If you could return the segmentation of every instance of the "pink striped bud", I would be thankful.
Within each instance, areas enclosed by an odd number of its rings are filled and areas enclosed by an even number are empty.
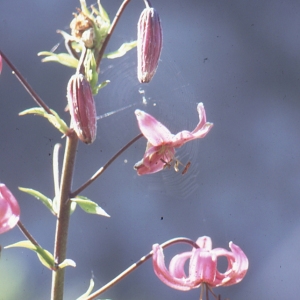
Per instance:
[[[147,7],[143,11],[138,22],[137,50],[138,60],[138,80],[142,83],[146,83],[150,82],[156,71],[162,47],[162,30],[160,22],[159,14],[154,8],[150,7],[147,2]]]
[[[90,85],[83,75],[77,73],[70,78],[67,89],[67,94],[69,110],[71,115],[72,126],[74,129],[79,139],[83,142],[87,144],[93,143],[96,137],[97,125],[97,121],[95,104]]]
[[[0,183],[0,234],[1,234],[11,229],[18,223],[20,215],[20,208],[17,201],[13,195],[7,187],[2,183]]]

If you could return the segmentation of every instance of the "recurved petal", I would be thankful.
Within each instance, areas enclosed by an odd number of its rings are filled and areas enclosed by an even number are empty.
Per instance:
[[[232,261],[232,272],[230,275],[230,280],[225,283],[224,286],[235,284],[239,282],[243,279],[247,272],[249,266],[249,262],[247,257],[240,247],[231,242],[229,244],[230,249],[231,249],[234,256],[234,261]]]
[[[231,242],[229,244],[232,252],[222,248],[216,248],[211,251],[218,257],[225,256],[227,259],[228,264],[226,272],[221,273],[217,270],[216,278],[215,282],[216,286],[227,286],[235,284],[241,281],[245,276],[249,266],[248,259],[242,250],[236,245]]]
[[[199,115],[199,122],[194,130],[191,132],[184,130],[178,133],[172,137],[172,146],[176,147],[180,147],[187,142],[196,139],[205,137],[208,132],[209,132],[213,125],[212,123],[206,122],[206,117],[204,108],[203,103],[199,103],[197,107],[197,108]]]
[[[158,244],[154,244],[152,248],[153,250],[153,262],[154,272],[163,283],[171,287],[172,288],[183,291],[187,291],[191,289],[190,287],[185,284],[185,279],[179,279],[171,275],[167,269],[165,265],[165,263],[163,251],[160,245]]]
[[[13,195],[7,187],[2,183],[0,183],[0,234],[5,232],[11,229],[16,225],[19,220],[20,214],[20,209],[17,201]]]
[[[142,133],[153,146],[157,146],[165,144],[171,142],[173,136],[169,130],[162,124],[153,117],[145,112],[140,110],[136,110],[135,112],[137,119],[139,127]]]
[[[192,251],[188,251],[190,252],[186,252],[176,255],[171,259],[169,267],[169,271],[171,275],[177,278],[185,278],[187,277],[184,269],[184,266],[188,258],[189,259],[191,257],[192,253]]]
[[[206,249],[204,250],[208,251],[212,250],[212,241],[210,237],[206,236],[201,236],[203,237],[199,237],[196,242],[198,246],[202,249]]]
[[[200,104],[199,102],[197,106],[197,110],[199,117],[199,122],[196,127],[192,132],[193,133],[197,132],[200,129],[205,125],[206,121],[206,113],[204,107],[204,105],[201,101]]]

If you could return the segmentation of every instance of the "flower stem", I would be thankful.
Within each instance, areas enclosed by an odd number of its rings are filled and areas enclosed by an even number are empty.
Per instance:
[[[66,257],[67,242],[69,222],[70,216],[70,205],[71,207],[70,194],[72,181],[77,147],[78,142],[78,138],[75,132],[73,131],[65,138],[67,139],[65,151],[61,180],[59,202],[59,206],[58,217],[56,225],[56,230],[54,250],[54,254],[55,262],[57,265],[64,261]],[[52,281],[51,300],[63,300],[64,282],[64,272],[65,268],[57,268],[52,274]]]
[[[22,75],[17,69],[6,56],[0,49],[0,54],[10,68],[12,69],[13,73],[17,78],[26,90],[31,96],[38,105],[43,108],[47,113],[52,114],[51,110],[50,109],[45,103],[38,95],[28,83]]]
[[[71,193],[70,198],[74,198],[76,196],[81,192],[94,181],[103,173],[114,160],[128,148],[140,138],[144,135],[143,134],[139,134],[133,139],[118,151],[115,155],[110,158],[108,162],[103,166],[87,181],[79,188],[75,191]]]
[[[145,4],[147,8],[151,8],[152,6],[150,0],[144,0]]]
[[[114,19],[110,27],[106,37],[101,48],[97,57],[97,68],[98,68],[102,58],[107,45],[114,30],[123,12],[128,4],[129,4],[130,0],[124,0],[116,14]]]
[[[53,171],[54,185],[55,197],[59,197],[60,186],[59,183],[59,149],[61,148],[61,144],[57,143],[56,145],[55,143],[53,154]]]
[[[143,256],[140,260],[133,264],[120,274],[108,283],[84,299],[86,300],[90,300],[94,299],[107,290],[124,278],[124,277],[128,275],[146,261],[153,256],[153,251],[150,251],[147,255]],[[199,246],[193,241],[189,239],[185,238],[177,238],[170,240],[162,244],[161,245],[162,248],[165,248],[176,243],[180,243],[181,242],[191,244],[194,248],[199,248]]]
[[[20,219],[17,224],[20,230],[29,241],[34,245],[40,247],[38,243],[32,236],[21,222]]]

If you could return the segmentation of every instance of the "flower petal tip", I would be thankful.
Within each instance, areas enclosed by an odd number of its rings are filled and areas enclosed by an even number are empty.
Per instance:
[[[20,208],[18,203],[16,199],[7,187],[2,183],[0,183],[0,234],[8,231],[11,229],[18,223],[20,215]]]

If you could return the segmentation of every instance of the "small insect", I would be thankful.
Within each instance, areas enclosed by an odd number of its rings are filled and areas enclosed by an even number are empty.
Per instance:
[[[186,174],[186,173],[188,170],[191,164],[191,162],[188,162],[185,167],[183,171],[182,170],[182,175]]]

